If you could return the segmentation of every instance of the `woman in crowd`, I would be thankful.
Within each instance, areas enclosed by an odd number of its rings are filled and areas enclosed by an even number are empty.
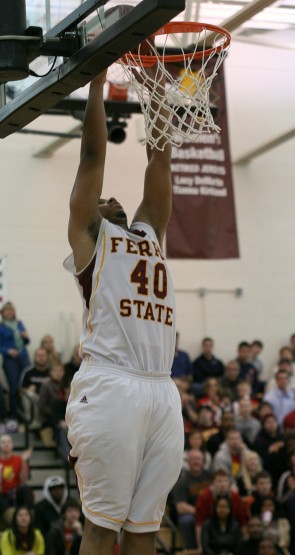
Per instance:
[[[195,429],[188,434],[187,441],[187,449],[184,450],[184,457],[183,468],[189,469],[187,460],[188,452],[192,449],[197,449],[201,450],[204,456],[204,469],[211,470],[212,464],[212,458],[210,454],[206,449],[206,444],[203,438],[201,431],[197,429]]]
[[[231,502],[227,497],[219,497],[215,502],[212,518],[204,524],[202,528],[201,539],[203,555],[239,555],[239,551],[241,538],[240,526],[233,518]]]
[[[56,350],[55,346],[54,341],[51,335],[45,335],[42,339],[40,343],[40,347],[45,349],[47,351],[48,357],[48,369],[50,369],[53,367],[61,364],[61,357],[59,353]]]
[[[239,493],[242,497],[246,497],[251,496],[253,491],[255,488],[255,480],[257,475],[262,469],[261,461],[258,455],[255,451],[246,451],[245,456],[243,461],[242,470],[241,476],[237,480],[237,484]]]
[[[15,419],[17,415],[17,397],[21,375],[26,368],[30,366],[30,361],[26,346],[30,341],[28,334],[22,322],[17,319],[14,305],[10,302],[6,302],[2,309],[2,320],[0,324],[0,353],[3,357],[3,369],[6,376],[9,387],[10,395],[10,415]]]
[[[45,551],[45,546],[44,539],[40,531],[34,527],[32,516],[28,508],[24,507],[18,507],[14,514],[11,527],[3,532],[0,542],[1,555],[44,555]]]
[[[222,411],[220,407],[219,384],[218,380],[214,378],[210,378],[205,381],[202,395],[197,403],[197,407],[208,406],[211,408],[213,414],[214,424],[216,425],[220,425],[221,415],[222,415]]]

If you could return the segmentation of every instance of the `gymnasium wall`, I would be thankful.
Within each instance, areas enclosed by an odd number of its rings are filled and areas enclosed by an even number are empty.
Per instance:
[[[246,166],[233,166],[234,187],[241,257],[239,260],[218,261],[169,261],[176,291],[177,305],[177,327],[181,335],[181,347],[189,351],[192,358],[198,354],[201,337],[208,335],[215,338],[217,354],[226,361],[235,355],[237,343],[242,339],[251,340],[259,337],[265,344],[263,358],[267,370],[275,364],[279,347],[288,342],[290,334],[295,332],[294,285],[295,263],[295,227],[294,218],[295,194],[294,139],[256,158]],[[81,313],[79,297],[72,279],[62,268],[62,262],[69,252],[67,240],[68,200],[75,175],[79,157],[79,141],[74,140],[49,158],[35,158],[32,154],[51,140],[43,137],[16,134],[0,142],[1,179],[0,186],[0,256],[7,255],[7,267],[9,298],[16,304],[18,315],[25,323],[32,339],[32,351],[37,347],[40,339],[46,333],[53,334],[58,348],[67,358],[78,339]],[[234,42],[226,64],[227,94],[232,160],[294,127],[294,52]],[[104,194],[117,196],[131,216],[141,198],[146,151],[137,142],[136,117],[128,125],[128,140],[120,146],[108,144],[108,152]],[[33,128],[69,130],[76,123],[69,118],[43,117],[32,124]],[[237,287],[243,290],[242,296],[236,296],[234,292]],[[202,298],[198,291],[204,287],[208,293]]]

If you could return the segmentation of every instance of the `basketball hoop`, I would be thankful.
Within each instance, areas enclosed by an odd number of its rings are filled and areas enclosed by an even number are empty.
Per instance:
[[[212,82],[227,53],[231,38],[228,31],[220,27],[209,24],[185,22],[171,22],[161,28],[151,37],[139,45],[135,52],[128,52],[119,61],[127,78],[136,92],[144,116],[146,135],[145,145],[147,143],[153,148],[163,149],[168,142],[176,146],[181,146],[185,141],[196,142],[201,133],[219,132],[220,128],[215,123],[211,114],[209,94]],[[186,50],[182,45],[178,34],[193,33],[193,44]],[[172,38],[175,45],[176,54],[171,54],[171,39],[168,47],[167,40]],[[155,44],[155,39],[160,40],[159,53]],[[160,112],[161,106],[165,107],[166,117]],[[164,75],[165,86],[158,83]],[[161,130],[156,126],[160,118]],[[148,70],[153,67],[153,72]]]

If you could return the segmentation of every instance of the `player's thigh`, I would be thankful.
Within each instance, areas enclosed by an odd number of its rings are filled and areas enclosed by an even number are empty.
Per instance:
[[[72,447],[71,456],[77,459],[75,469],[77,474],[80,493],[83,503],[83,510],[90,520],[99,525],[104,525],[104,519],[109,519],[115,529],[124,522],[128,513],[135,485],[139,476],[144,449],[144,441],[140,440],[145,423],[146,412],[142,404],[138,402],[138,392],[132,381],[123,377],[104,375],[100,376],[82,375],[75,382],[75,394],[71,395],[67,410],[67,420],[69,428],[68,438]]]
[[[183,421],[181,411],[181,406],[179,394],[173,382],[169,382],[159,389],[156,408],[151,420],[150,433],[146,446],[140,476],[138,480],[124,529],[133,532],[146,532],[158,530],[165,508],[168,495],[178,478],[182,467],[184,442]]]

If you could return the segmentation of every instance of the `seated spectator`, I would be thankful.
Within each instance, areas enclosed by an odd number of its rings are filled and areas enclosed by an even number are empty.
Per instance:
[[[73,350],[71,360],[64,365],[65,372],[64,381],[67,385],[71,384],[73,378],[75,373],[79,370],[82,360],[82,358],[80,354],[80,345],[76,345]]]
[[[189,470],[182,471],[178,480],[172,491],[172,499],[176,508],[178,524],[183,533],[186,549],[196,549],[195,525],[196,501],[199,495],[208,484],[212,482],[212,474],[208,471],[204,469],[204,457],[201,451],[195,449],[188,452],[188,458]]]
[[[261,505],[260,517],[262,521],[264,530],[264,536],[268,538],[274,542],[283,552],[289,548],[290,540],[290,525],[287,519],[281,517],[279,512],[274,498],[269,496],[263,499]]]
[[[48,357],[48,369],[50,369],[54,366],[59,365],[62,363],[60,354],[58,353],[57,353],[54,342],[53,337],[50,335],[46,335],[41,339],[40,346],[40,347],[45,349],[47,351]]]
[[[237,386],[237,399],[233,404],[233,411],[235,415],[235,416],[239,416],[239,401],[242,399],[250,399],[253,411],[258,407],[259,402],[255,399],[252,398],[252,392],[251,385],[247,382],[241,379]]]
[[[293,390],[294,392],[295,386],[295,378],[292,361],[283,358],[279,360],[277,367],[276,375],[278,371],[282,370],[287,372],[289,376],[289,388]],[[266,393],[276,388],[277,383],[275,377],[273,377],[268,381],[267,386],[265,392]]]
[[[250,511],[252,516],[259,516],[261,513],[261,506],[262,502],[265,498],[270,496],[272,492],[272,481],[271,476],[267,471],[262,470],[261,472],[256,475],[255,485],[255,489],[251,492],[254,500],[250,507]]]
[[[33,404],[33,420],[30,425],[30,429],[39,429],[41,425],[39,413],[39,395],[42,384],[49,381],[48,362],[48,357],[47,352],[44,348],[40,348],[35,351],[34,360],[34,366],[24,374],[21,386],[24,391],[29,397]],[[22,398],[24,412],[27,420],[29,420],[31,407],[26,401],[26,397]]]
[[[219,378],[223,376],[224,371],[224,367],[223,362],[215,357],[213,353],[214,343],[211,338],[206,337],[202,341],[202,352],[200,356],[196,358],[193,364],[193,383],[199,384],[205,381],[210,378]]]
[[[194,395],[190,391],[190,385],[187,379],[183,377],[174,379],[174,381],[179,391],[180,395],[182,410],[182,414],[184,425],[185,441],[185,445],[187,444],[187,440],[189,433],[193,430],[196,425],[198,421],[198,416],[196,410],[196,405]]]
[[[253,444],[253,449],[258,453],[262,460],[263,464],[267,463],[269,455],[274,452],[281,448],[283,444],[283,436],[279,429],[277,420],[274,414],[270,413],[265,416],[262,423],[262,428],[259,432]]]
[[[279,426],[281,426],[286,415],[295,409],[295,401],[294,392],[290,390],[289,385],[289,373],[285,370],[279,370],[276,374],[276,387],[274,388],[265,395],[264,398],[267,401],[272,404],[273,411],[277,418]]]
[[[258,517],[254,516],[249,519],[247,530],[247,539],[241,542],[240,551],[239,555],[258,555],[259,545],[263,537],[263,527],[261,519]]]
[[[40,531],[34,525],[33,519],[30,510],[26,507],[18,507],[14,513],[12,521],[11,527],[3,532],[0,542],[1,555],[44,555],[45,551],[45,546],[44,539]]]
[[[43,498],[35,506],[35,525],[41,532],[46,540],[46,537],[52,523],[60,520],[62,507],[68,498],[68,490],[64,478],[58,475],[50,475],[45,481],[43,489]]]
[[[194,449],[198,449],[203,453],[204,459],[204,470],[211,470],[212,462],[212,458],[210,454],[206,449],[206,443],[203,438],[201,431],[195,428],[188,436],[187,447],[184,452],[184,461],[183,468],[187,469],[189,468],[188,463],[188,454],[190,450]]]
[[[219,389],[219,399],[220,397],[219,405],[222,415],[224,412],[228,412],[232,413],[233,409],[232,395],[230,390],[224,389]]]
[[[241,476],[237,480],[237,484],[240,495],[245,498],[252,496],[253,491],[255,488],[255,484],[257,476],[262,470],[262,467],[260,459],[258,455],[255,451],[248,451],[245,455],[243,462]]]
[[[178,332],[176,332],[176,338],[174,358],[172,366],[171,375],[172,378],[179,378],[183,376],[186,376],[192,379],[192,365],[188,353],[184,351],[179,349],[179,337],[180,337]]]
[[[225,367],[224,375],[219,381],[219,385],[221,389],[225,389],[230,391],[232,396],[233,401],[237,399],[237,386],[240,381],[239,377],[240,369],[238,363],[235,361],[229,361]]]
[[[213,458],[226,438],[226,434],[228,430],[234,428],[234,418],[233,414],[229,412],[224,412],[226,413],[222,414],[220,426],[219,431],[217,431],[208,438],[206,446],[208,451]]]
[[[32,447],[23,452],[22,457],[13,453],[13,443],[12,439],[9,435],[5,434],[0,437],[0,508],[0,513],[4,513],[9,507],[14,507],[21,502],[29,507],[32,507],[34,503],[33,494],[27,483],[28,477],[28,461],[32,453]]]
[[[65,502],[62,508],[61,516],[61,520],[54,523],[52,525],[47,536],[46,543],[46,555],[68,555],[73,542],[76,536],[80,537],[82,536],[81,511],[80,505],[77,500],[72,499]]]
[[[204,523],[212,517],[215,502],[218,497],[223,496],[227,496],[230,500],[232,506],[234,518],[238,521],[242,529],[245,527],[247,520],[242,501],[238,492],[232,489],[229,476],[224,470],[220,469],[215,472],[212,484],[203,490],[198,497],[196,505],[196,529],[197,543],[199,550],[201,547],[201,530]]]
[[[284,346],[280,348],[278,355],[278,360],[284,360],[289,361],[290,364],[291,362],[292,368],[292,372],[294,375],[295,369],[295,362],[293,359],[293,354],[292,350],[290,346]],[[271,379],[275,375],[279,368],[278,369],[278,365],[279,364],[275,365],[270,374]]]
[[[214,423],[219,426],[222,412],[219,405],[220,401],[219,392],[219,385],[218,381],[214,378],[210,378],[206,380],[204,386],[203,391],[201,396],[197,402],[197,407],[206,405],[211,407],[213,414]]]
[[[219,497],[215,502],[212,518],[209,521],[205,522],[202,528],[201,538],[203,554],[206,555],[222,555],[226,554],[239,555],[241,536],[240,527],[236,520],[233,518],[232,507],[228,497]]]
[[[242,341],[238,346],[238,352],[236,362],[238,363],[240,371],[239,374],[239,379],[247,382],[251,385],[253,397],[257,394],[259,390],[258,377],[258,373],[255,367],[251,362],[251,346],[247,341]]]
[[[255,409],[255,416],[262,422],[265,416],[266,416],[269,414],[273,414],[272,407],[272,406],[269,402],[262,399],[263,400],[260,400],[256,408]]]
[[[30,366],[30,361],[28,352],[26,346],[30,341],[28,334],[22,322],[17,319],[14,305],[10,302],[3,304],[2,313],[2,321],[0,324],[0,353],[3,358],[3,368],[9,387],[10,416],[15,419],[17,418],[17,398],[21,376],[24,370]]]
[[[63,386],[64,368],[61,364],[51,367],[49,373],[50,377],[49,381],[43,384],[40,390],[39,401],[39,411],[42,427],[42,429],[40,433],[44,444],[48,447],[55,446],[54,434],[55,424],[56,423],[54,411],[54,403],[59,400],[65,400],[65,395]]]
[[[213,465],[214,470],[223,469],[231,476],[235,479],[241,476],[243,459],[247,451],[247,447],[242,440],[241,434],[238,430],[234,429],[230,429],[227,433],[225,442],[221,445],[219,449],[214,458]]]
[[[215,422],[213,408],[209,405],[205,404],[201,404],[197,409],[197,421],[198,429],[201,430],[204,441],[207,442],[210,437],[218,431],[218,427]]]
[[[243,438],[247,443],[248,445],[252,446],[255,439],[257,435],[261,428],[261,424],[257,419],[252,416],[252,405],[250,399],[244,398],[239,401],[239,415],[235,419],[235,424],[236,428],[240,431]]]
[[[251,350],[250,361],[256,369],[258,373],[258,377],[261,381],[262,378],[263,372],[263,364],[259,356],[261,353],[263,349],[263,343],[259,340],[253,340],[251,344]]]
[[[289,459],[290,455],[295,449],[295,431],[291,430],[287,430],[283,435],[283,445],[276,450],[270,454],[264,466],[265,470],[267,470],[271,476],[274,490],[275,492],[278,485],[279,480],[281,476],[285,471],[289,469]]]

